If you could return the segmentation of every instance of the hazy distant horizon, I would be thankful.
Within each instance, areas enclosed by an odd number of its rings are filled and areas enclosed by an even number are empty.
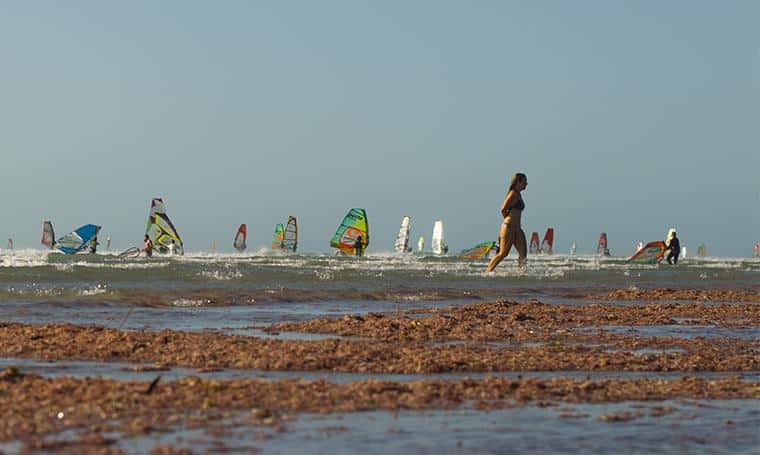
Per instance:
[[[0,5],[0,51],[5,58],[0,80],[0,146],[4,172],[0,185],[4,214],[0,221],[0,247],[12,237],[16,248],[38,248],[43,219],[53,220],[58,236],[86,223],[102,224],[101,244],[110,233],[116,250],[141,243],[151,198],[161,196],[189,251],[208,251],[214,239],[222,251],[232,251],[232,238],[240,222],[249,225],[249,250],[269,246],[275,224],[298,215],[302,251],[329,251],[329,241],[342,217],[352,207],[366,208],[370,224],[370,252],[391,251],[402,216],[411,215],[413,244],[420,234],[429,242],[434,220],[443,218],[451,253],[497,237],[500,220],[499,210],[511,174],[525,171],[529,180],[523,224],[526,234],[555,227],[555,252],[566,253],[576,241],[579,253],[593,253],[600,232],[606,232],[613,255],[630,255],[636,242],[662,239],[671,225],[693,255],[701,242],[711,256],[749,257],[760,238],[760,58],[759,3],[585,1],[581,2],[386,2],[381,4],[340,1],[269,4],[242,2],[132,2],[128,4],[83,1],[57,4],[12,3]]]

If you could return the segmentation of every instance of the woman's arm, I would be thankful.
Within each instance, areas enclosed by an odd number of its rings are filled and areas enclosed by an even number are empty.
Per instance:
[[[513,205],[517,197],[516,193],[514,191],[510,190],[507,195],[505,199],[501,208],[501,213],[504,219],[508,216],[510,206]]]

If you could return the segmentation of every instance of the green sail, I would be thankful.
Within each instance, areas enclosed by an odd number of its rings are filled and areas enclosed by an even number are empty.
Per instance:
[[[355,254],[355,243],[360,234],[362,238],[362,250],[366,249],[369,244],[369,232],[366,211],[360,208],[352,208],[344,218],[330,242],[330,246],[338,249],[345,254],[350,255]]]

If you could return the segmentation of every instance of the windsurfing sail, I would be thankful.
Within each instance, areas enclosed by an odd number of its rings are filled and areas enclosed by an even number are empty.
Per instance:
[[[394,251],[397,253],[405,253],[410,250],[408,248],[409,237],[411,226],[411,218],[408,216],[404,216],[402,219],[399,231],[396,238],[394,246]]]
[[[7,241],[7,249],[9,250],[13,250],[13,246],[14,246],[12,238],[9,238]]]
[[[641,241],[639,241],[635,246],[635,252],[637,252],[644,248],[644,243]]]
[[[539,234],[536,232],[532,232],[529,247],[529,253],[532,254],[537,254],[539,251]]]
[[[109,250],[110,250],[111,246],[111,237],[110,234],[107,238],[106,249]]]
[[[760,257],[760,243],[756,243],[754,246],[754,257]]]
[[[660,261],[661,261],[666,250],[665,242],[661,241],[654,241],[646,244],[627,260],[629,262],[639,264],[655,264]]]
[[[448,247],[445,240],[445,236],[443,222],[442,220],[437,220],[434,224],[433,232],[432,236],[431,245],[432,252],[437,255],[447,254],[448,250]]]
[[[246,244],[247,234],[247,229],[246,224],[241,224],[238,229],[234,238],[233,242],[233,246],[237,251],[241,252],[245,250],[247,246]]]
[[[666,247],[669,248],[671,240],[672,240],[675,235],[676,231],[674,227],[670,227],[668,230],[666,237],[665,244],[666,242]]]
[[[420,236],[417,243],[418,252],[423,252],[424,248],[425,240],[423,236]]]
[[[553,252],[554,229],[550,226],[546,231],[541,246],[540,252],[546,254],[552,254]]]
[[[575,242],[574,241],[571,245],[571,247],[570,254],[572,255],[576,254],[577,246]]]
[[[610,251],[609,253],[607,234],[604,232],[600,233],[596,253],[600,256],[610,256]]]
[[[117,256],[121,258],[130,257],[136,257],[140,255],[141,251],[138,247],[132,247],[122,252]]]
[[[51,249],[52,249],[55,243],[55,236],[53,226],[51,221],[45,220],[43,223],[43,228],[41,240],[41,243]]]
[[[282,248],[289,251],[296,252],[298,243],[298,229],[297,220],[295,216],[289,216],[284,230],[282,244]]]
[[[154,246],[154,251],[161,253],[170,253],[182,255],[184,252],[183,243],[176,229],[166,213],[164,204],[161,198],[153,198],[146,228],[146,233],[152,241]]]
[[[480,259],[486,257],[492,250],[496,246],[496,242],[484,242],[477,245],[472,248],[462,251],[457,258],[462,259]]]
[[[89,246],[90,242],[96,238],[101,228],[102,227],[91,224],[87,224],[82,226],[60,238],[54,244],[55,248],[66,254],[75,254],[83,250]]]
[[[211,252],[216,252],[217,248],[217,242],[216,240],[212,240],[211,245],[211,249],[210,247]]]
[[[275,226],[272,242],[272,249],[279,250],[283,249],[284,233],[284,225],[280,223]]]
[[[363,251],[369,245],[369,237],[368,222],[365,209],[352,208],[344,218],[335,233],[330,242],[330,246],[338,249],[343,253],[347,255],[352,255],[356,253],[355,246],[356,241],[361,234],[362,239],[361,242]]]
[[[700,257],[705,257],[706,255],[706,248],[704,244],[700,244],[697,249],[697,255]]]

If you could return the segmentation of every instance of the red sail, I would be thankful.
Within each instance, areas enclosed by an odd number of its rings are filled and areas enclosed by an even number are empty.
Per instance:
[[[551,227],[547,228],[542,244],[540,252],[547,254],[552,254],[553,250],[554,233],[554,229]]]
[[[531,235],[529,250],[530,254],[537,254],[539,251],[539,235],[537,232],[533,232]]]

